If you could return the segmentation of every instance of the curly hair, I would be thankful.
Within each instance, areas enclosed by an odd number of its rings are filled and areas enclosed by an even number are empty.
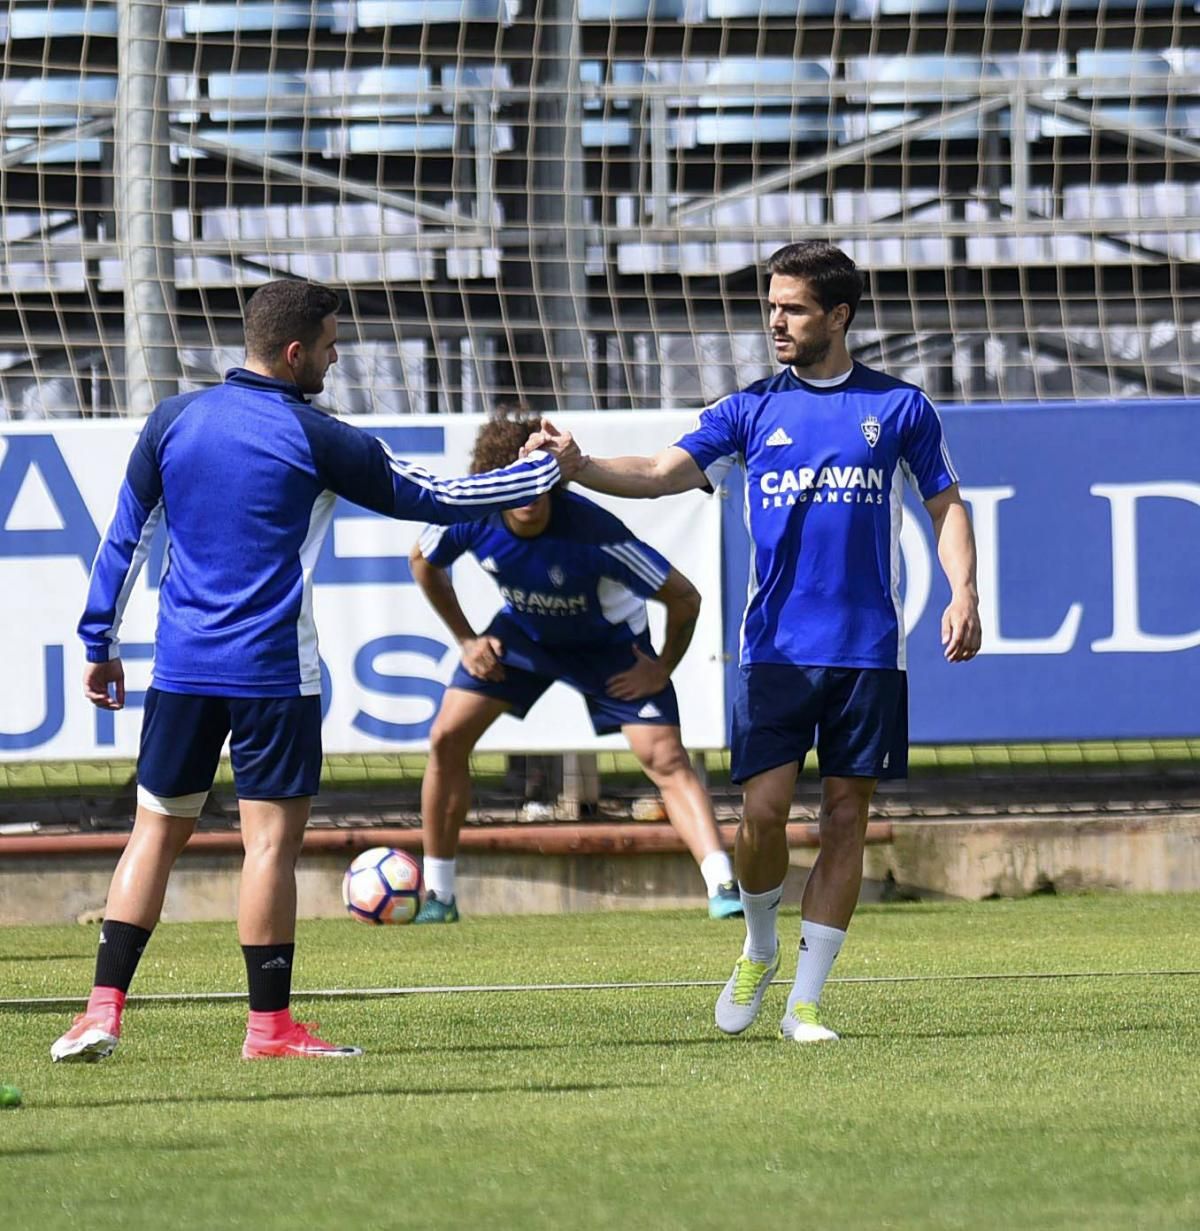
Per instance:
[[[518,460],[521,448],[532,435],[539,430],[540,423],[538,418],[531,415],[522,407],[515,407],[511,409],[498,407],[498,413],[479,429],[474,444],[470,470],[472,474],[503,468]]]

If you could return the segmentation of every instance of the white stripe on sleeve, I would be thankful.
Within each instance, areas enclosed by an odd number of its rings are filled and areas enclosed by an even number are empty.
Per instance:
[[[411,482],[432,493],[439,502],[454,505],[495,504],[503,500],[524,498],[529,503],[550,490],[561,478],[557,459],[539,450],[509,469],[452,479],[440,478],[422,468],[397,458],[381,441],[393,470]]]
[[[630,543],[603,545],[602,550],[623,564],[655,591],[659,590],[665,582],[667,575]]]
[[[426,526],[419,536],[418,543],[421,553],[427,560],[435,552],[448,528],[444,526],[431,524]]]

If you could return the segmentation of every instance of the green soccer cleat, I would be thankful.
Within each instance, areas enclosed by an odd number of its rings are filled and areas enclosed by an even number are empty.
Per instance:
[[[778,944],[771,962],[758,962],[743,954],[736,961],[732,975],[720,994],[715,1009],[715,1023],[720,1030],[727,1034],[739,1034],[748,1028],[755,1020],[761,1008],[763,998],[778,968],[780,952]]]
[[[728,881],[718,886],[717,892],[708,899],[708,907],[709,917],[713,919],[722,919],[743,916],[743,909],[737,884],[733,881]]]
[[[442,901],[431,891],[427,895],[418,913],[413,920],[414,924],[445,924],[458,923],[460,918],[455,899],[451,897],[450,901]]]
[[[818,1006],[812,1003],[798,1002],[790,1010],[780,1024],[780,1038],[799,1043],[835,1042],[839,1040],[839,1036],[820,1022],[818,1015]]]

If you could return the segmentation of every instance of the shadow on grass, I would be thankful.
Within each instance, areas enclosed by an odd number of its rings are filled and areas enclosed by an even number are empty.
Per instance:
[[[126,1097],[45,1104],[38,1110],[77,1113],[81,1111],[134,1107],[211,1104],[231,1104],[285,1102],[308,1100],[355,1099],[382,1096],[421,1098],[464,1096],[530,1094],[573,1094],[658,1088],[659,1083],[641,1082],[481,1085],[419,1087],[408,1085],[349,1090],[320,1089],[238,1094],[183,1094],[167,1096]]]
[[[21,1147],[9,1149],[0,1148],[0,1159],[33,1159],[41,1157],[51,1158],[62,1155],[77,1156],[83,1154],[112,1154],[114,1146],[109,1142],[95,1146],[82,1147],[76,1143],[65,1144],[60,1147],[38,1146]],[[183,1153],[224,1149],[228,1143],[216,1140],[195,1142],[137,1144],[137,1153]]]
[[[1023,1023],[966,1029],[928,1030],[906,1030],[902,1028],[891,1028],[875,1032],[865,1031],[840,1031],[841,1038],[846,1041],[872,1041],[896,1039],[937,1041],[963,1039],[1019,1037],[1024,1038],[1051,1038],[1057,1036],[1076,1036],[1100,1039],[1113,1035],[1141,1033],[1177,1035],[1187,1030],[1187,1026],[1178,1021],[1098,1026],[1033,1026]]]
[[[519,1053],[577,1049],[581,1047],[622,1049],[639,1048],[695,1048],[758,1045],[779,1041],[772,1036],[743,1037],[735,1042],[726,1036],[716,1035],[711,1037],[678,1039],[664,1036],[656,1039],[626,1039],[622,1038],[598,1039],[583,1044],[577,1040],[536,1043],[512,1043],[416,1044],[398,1047],[371,1047],[368,1052],[369,1056],[408,1057],[419,1054],[446,1054],[459,1055]]]
[[[6,954],[0,953],[0,962],[31,962],[92,960],[95,956],[94,949],[87,952],[73,953],[30,954]]]

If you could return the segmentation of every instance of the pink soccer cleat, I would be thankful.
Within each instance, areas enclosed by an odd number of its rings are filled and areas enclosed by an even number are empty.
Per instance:
[[[111,1055],[118,1043],[120,1032],[120,1016],[114,1012],[88,1010],[75,1017],[72,1027],[51,1046],[51,1058],[55,1062],[95,1063]]]
[[[280,1033],[266,1036],[248,1029],[242,1052],[243,1059],[286,1058],[345,1058],[362,1056],[362,1049],[348,1046],[335,1046],[324,1041],[311,1032],[319,1028],[316,1023],[291,1022],[289,1027]]]

